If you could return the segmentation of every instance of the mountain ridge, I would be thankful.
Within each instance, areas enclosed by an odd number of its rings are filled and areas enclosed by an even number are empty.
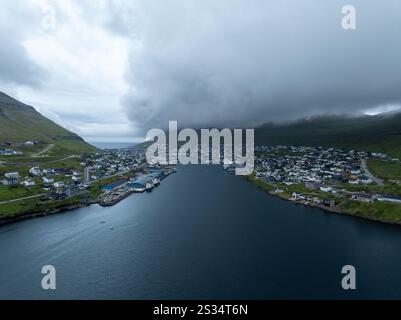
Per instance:
[[[4,143],[9,141],[17,143],[34,140],[50,144],[55,144],[58,153],[87,152],[93,152],[98,149],[88,143],[78,135],[64,128],[42,115],[32,106],[23,103],[0,91],[0,143]]]
[[[349,116],[345,115],[326,115],[303,119],[284,124],[275,124],[269,123],[261,126],[255,129],[255,140],[256,144],[276,144],[315,145],[342,147],[348,149],[363,149],[367,151],[378,152],[384,152],[397,157],[401,157],[401,112],[391,112],[374,115]]]

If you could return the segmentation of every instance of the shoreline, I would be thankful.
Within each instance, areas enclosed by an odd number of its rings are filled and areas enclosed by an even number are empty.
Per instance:
[[[390,225],[401,226],[401,222],[396,222],[387,220],[368,217],[362,215],[344,211],[337,207],[332,208],[317,204],[311,203],[303,203],[298,201],[294,201],[282,194],[277,193],[267,190],[256,184],[248,178],[245,179],[266,194],[284,201],[290,202],[294,205],[300,205],[308,207],[322,210],[326,212],[340,215],[353,217],[362,219],[367,220],[373,222],[386,224]],[[30,219],[48,216],[49,215],[61,214],[81,208],[90,206],[96,204],[100,204],[100,200],[96,199],[88,202],[89,203],[83,203],[61,207],[56,209],[48,210],[40,212],[27,212],[11,217],[0,218],[0,227],[5,225],[14,223]],[[120,200],[123,200],[131,194],[128,194]],[[168,177],[167,175],[162,178]]]
[[[80,208],[87,207],[99,203],[98,199],[87,203],[84,203],[66,206],[55,209],[39,212],[27,212],[11,217],[0,218],[0,227],[6,225],[18,222],[35,218],[45,217],[46,216],[66,213]]]
[[[86,203],[81,203],[72,205],[62,206],[60,208],[48,210],[40,212],[26,212],[9,217],[0,218],[0,227],[5,225],[14,223],[30,219],[44,217],[50,215],[61,214],[69,212],[79,208],[88,207],[92,205],[101,203],[100,198],[95,199],[97,200],[92,200]],[[110,205],[106,205],[105,207],[112,206],[118,203],[134,193],[135,192],[127,192],[123,197],[114,203]],[[176,171],[171,171],[164,175],[160,180],[163,180]]]
[[[300,205],[312,208],[319,209],[323,210],[323,211],[340,215],[353,217],[366,220],[373,222],[386,224],[388,225],[401,226],[401,222],[396,222],[382,219],[378,219],[370,217],[367,217],[362,215],[344,211],[337,207],[332,208],[321,205],[310,203],[306,204],[298,201],[293,201],[289,198],[281,194],[266,190],[261,187],[257,185],[247,177],[247,181],[255,186],[262,191],[268,195],[291,203],[294,205]]]

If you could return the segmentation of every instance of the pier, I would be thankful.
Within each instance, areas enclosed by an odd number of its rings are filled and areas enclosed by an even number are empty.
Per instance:
[[[119,183],[111,184],[112,189],[108,189],[107,186],[103,190],[108,190],[100,198],[99,204],[104,207],[108,207],[113,206],[117,204],[132,194],[138,192],[134,188],[130,187],[130,181],[119,181]],[[176,168],[166,168],[161,171],[161,175],[157,178],[160,180],[159,183],[152,185],[152,189],[156,186],[163,180],[171,174],[176,172]],[[146,177],[154,178],[155,176],[153,173],[143,175]]]

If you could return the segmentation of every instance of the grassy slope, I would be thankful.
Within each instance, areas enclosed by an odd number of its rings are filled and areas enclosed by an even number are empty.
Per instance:
[[[55,148],[51,152],[60,154],[82,152],[93,152],[97,149],[86,142],[77,135],[61,127],[43,116],[32,107],[24,104],[0,92],[0,144],[7,141],[18,142],[24,142],[30,140],[35,140],[50,144],[54,144]]]
[[[396,180],[401,179],[401,164],[398,162],[394,162],[379,160],[371,159],[368,163],[369,170],[376,176],[383,179],[390,180]]]
[[[261,144],[277,144],[312,145],[319,145],[340,147],[378,152],[384,152],[389,155],[395,157],[401,157],[401,113],[389,115],[365,116],[354,118],[349,118],[342,116],[328,116],[318,117],[307,120],[301,120],[290,124],[282,125],[278,125],[268,124],[256,129],[255,135],[256,143]]]

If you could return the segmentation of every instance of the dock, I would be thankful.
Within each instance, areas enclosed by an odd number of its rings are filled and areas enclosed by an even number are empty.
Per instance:
[[[134,189],[129,187],[129,182],[120,181],[114,185],[110,185],[115,188],[107,193],[104,193],[101,197],[99,203],[100,206],[107,207],[113,206],[117,204],[129,196],[136,192]],[[176,168],[168,168],[160,177],[160,181],[164,180],[168,176],[176,172]],[[103,189],[107,191],[107,188]]]

